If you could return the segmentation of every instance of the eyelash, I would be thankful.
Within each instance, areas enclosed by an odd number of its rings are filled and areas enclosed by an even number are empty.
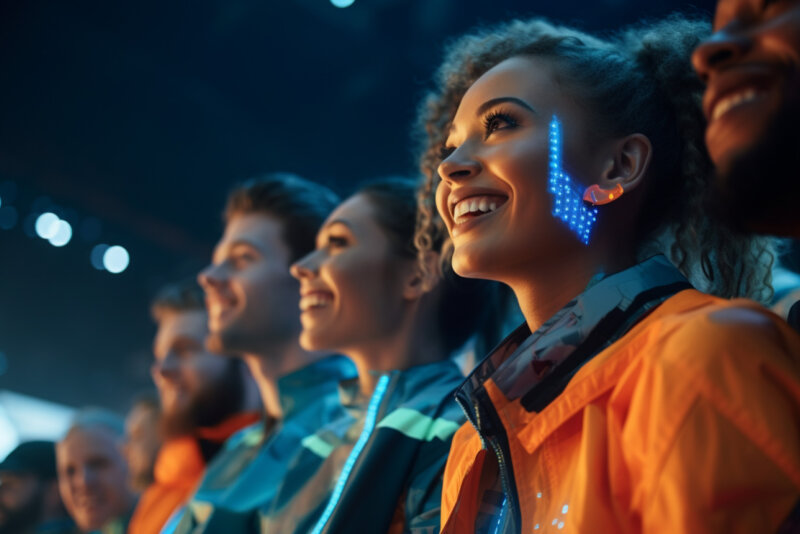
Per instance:
[[[489,113],[484,117],[483,122],[485,134],[485,137],[489,137],[494,131],[517,127],[519,122],[512,115],[505,111],[501,110],[496,110]],[[506,123],[506,127],[498,127],[498,121],[502,121]]]
[[[347,238],[343,237],[343,236],[329,235],[327,241],[329,246],[335,248],[339,248],[347,246],[348,242]]]

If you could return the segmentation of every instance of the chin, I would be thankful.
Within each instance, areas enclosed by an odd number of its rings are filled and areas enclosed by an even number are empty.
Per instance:
[[[485,260],[491,255],[467,250],[463,247],[454,249],[453,256],[451,261],[453,270],[456,274],[464,278],[494,280],[488,273],[491,269]]]

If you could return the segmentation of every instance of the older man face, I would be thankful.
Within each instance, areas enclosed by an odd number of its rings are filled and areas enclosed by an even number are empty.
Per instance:
[[[134,498],[127,485],[128,470],[120,447],[119,438],[109,431],[99,426],[88,428],[73,428],[57,446],[56,453],[60,492],[65,506],[80,529],[86,532],[99,529],[112,520],[127,515],[133,506]]]

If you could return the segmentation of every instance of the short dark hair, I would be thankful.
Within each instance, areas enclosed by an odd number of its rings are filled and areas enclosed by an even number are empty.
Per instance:
[[[233,189],[229,195],[224,213],[224,219],[226,223],[237,215],[255,213],[274,217],[282,223],[282,236],[290,252],[290,264],[314,249],[317,231],[331,211],[338,205],[339,198],[333,191],[322,185],[289,173],[270,173],[246,181]]]
[[[175,312],[196,311],[205,310],[205,298],[203,290],[195,279],[190,278],[177,282],[166,285],[159,290],[156,295],[151,304],[151,315],[156,322],[160,322],[166,314]]]

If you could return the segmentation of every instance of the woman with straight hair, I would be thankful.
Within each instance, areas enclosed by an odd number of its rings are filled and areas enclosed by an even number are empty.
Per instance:
[[[453,397],[453,390],[463,381],[463,374],[451,358],[470,338],[487,336],[499,339],[495,325],[502,316],[499,308],[474,306],[472,302],[491,302],[496,283],[441,278],[437,269],[438,253],[430,252],[422,259],[427,267],[423,269],[414,244],[417,181],[392,177],[367,184],[336,208],[318,231],[316,250],[294,263],[291,273],[300,281],[301,345],[308,350],[330,350],[349,356],[356,366],[358,377],[341,385],[341,401],[349,414],[303,441],[303,448],[293,460],[273,502],[259,520],[263,532],[297,533],[424,532],[438,531],[442,476],[452,435],[465,420]]]

